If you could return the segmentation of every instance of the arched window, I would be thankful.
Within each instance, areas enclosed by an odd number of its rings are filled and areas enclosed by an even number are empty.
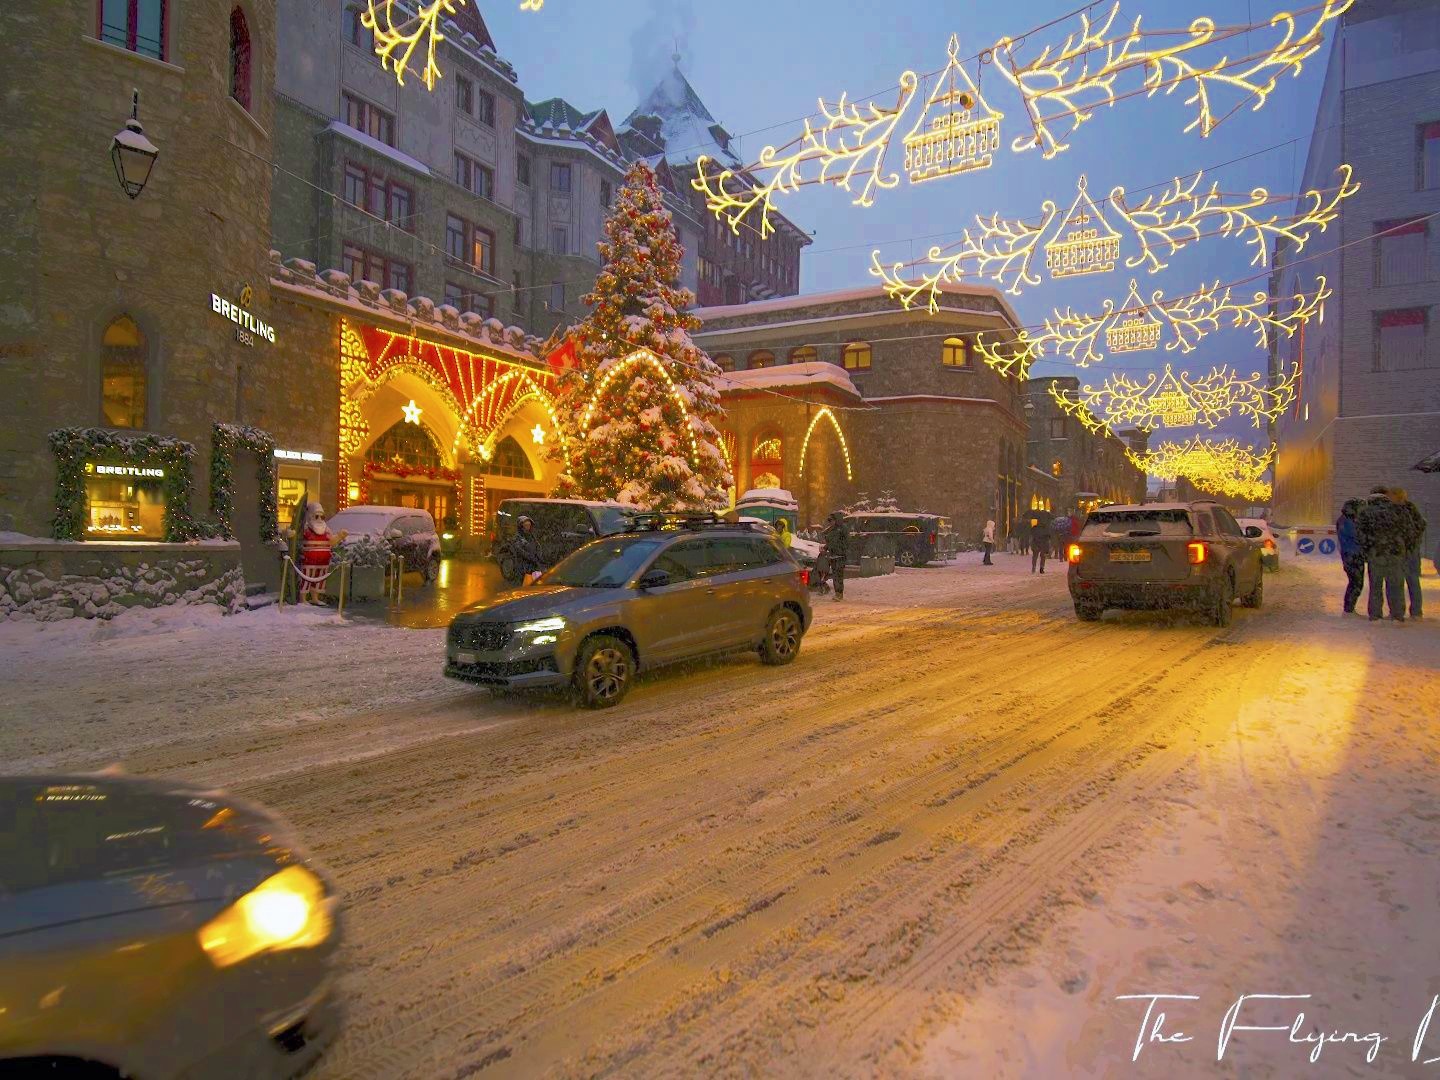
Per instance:
[[[789,355],[789,362],[793,364],[816,362],[818,359],[818,351],[814,346],[804,345],[792,349]]]
[[[251,107],[251,42],[246,18],[242,9],[237,5],[230,14],[230,95],[248,112]]]
[[[535,479],[533,467],[527,454],[513,437],[507,436],[497,444],[489,461],[482,463],[482,470],[490,474],[525,479]]]
[[[963,368],[970,366],[969,345],[968,340],[958,337],[949,337],[944,340],[942,348],[942,363],[944,367]]]
[[[748,358],[747,365],[749,369],[760,369],[774,366],[775,360],[773,353],[763,350],[750,353]]]
[[[724,371],[731,371],[735,370],[735,362],[732,356],[728,354],[719,354],[712,357],[713,362],[719,366]]]
[[[438,468],[443,467],[443,456],[439,446],[432,435],[423,425],[403,420],[398,422],[376,440],[365,454],[366,460],[381,468],[390,465],[402,465],[408,467]]]
[[[779,430],[769,429],[757,433],[753,438],[750,459],[752,488],[779,488],[783,486],[783,440]]]
[[[111,427],[142,429],[148,427],[146,341],[137,324],[127,316],[121,316],[108,325],[102,337],[102,394],[101,411],[104,424]]]
[[[871,368],[872,354],[871,346],[864,342],[855,342],[846,345],[843,351],[843,365],[846,370],[867,370]]]

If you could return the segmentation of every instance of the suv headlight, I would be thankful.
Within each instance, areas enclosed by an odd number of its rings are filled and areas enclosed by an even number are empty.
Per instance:
[[[330,903],[326,900],[323,883],[315,874],[301,866],[293,865],[272,876],[237,900],[198,931],[199,944],[217,968],[224,968],[265,952],[316,946],[328,939],[332,929]]]
[[[528,622],[518,624],[515,628],[515,633],[531,634],[555,633],[564,629],[566,625],[565,618],[558,617],[548,617]]]

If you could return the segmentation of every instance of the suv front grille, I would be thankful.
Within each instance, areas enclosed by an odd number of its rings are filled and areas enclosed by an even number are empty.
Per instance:
[[[462,648],[491,652],[503,650],[512,637],[511,623],[463,623],[452,625],[449,634],[451,643]]]

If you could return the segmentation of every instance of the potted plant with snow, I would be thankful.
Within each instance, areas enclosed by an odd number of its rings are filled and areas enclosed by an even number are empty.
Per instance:
[[[383,541],[366,535],[360,535],[344,541],[337,549],[336,560],[349,564],[349,600],[360,601],[382,598],[385,594],[385,579],[392,555],[390,546]],[[334,593],[338,588],[338,576],[332,575],[330,593]]]

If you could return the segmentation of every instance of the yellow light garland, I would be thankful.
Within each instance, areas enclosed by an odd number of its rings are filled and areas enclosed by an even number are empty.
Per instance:
[[[1033,127],[1032,134],[1016,138],[1010,148],[1017,152],[1039,147],[1047,160],[1070,147],[1066,139],[1101,108],[1116,103],[1115,81],[1127,71],[1142,69],[1145,97],[1173,94],[1178,87],[1187,86],[1193,91],[1184,103],[1196,107],[1196,116],[1183,131],[1197,130],[1204,138],[1226,117],[1215,118],[1212,102],[1214,91],[1227,87],[1240,93],[1240,105],[1253,98],[1252,112],[1263,108],[1282,74],[1298,75],[1304,63],[1322,47],[1325,27],[1353,6],[1354,0],[1328,0],[1301,11],[1316,14],[1308,30],[1298,35],[1295,14],[1281,12],[1270,19],[1269,26],[1284,28],[1281,40],[1269,48],[1233,63],[1225,56],[1207,66],[1194,65],[1183,55],[1230,36],[1248,32],[1252,27],[1234,28],[1218,39],[1214,21],[1206,16],[1193,19],[1183,40],[1157,48],[1145,48],[1139,15],[1126,29],[1115,29],[1121,6],[1118,0],[1101,20],[1092,20],[1088,10],[1080,13],[1080,31],[1070,34],[1055,51],[1048,46],[1031,62],[1017,65],[1013,56],[1020,45],[1008,37],[995,44],[998,70],[1020,92]],[[1069,129],[1057,132],[1054,121],[1068,121]]]
[[[882,263],[878,250],[872,253],[871,274],[882,279],[886,293],[907,309],[923,302],[931,313],[937,312],[943,284],[988,275],[1013,295],[1020,295],[1023,286],[1041,283],[1031,266],[1041,237],[1053,231],[1046,251],[1060,250],[1060,259],[1050,258],[1051,277],[1113,269],[1108,237],[1096,225],[1065,231],[1077,218],[1088,215],[1084,177],[1080,177],[1077,201],[1063,220],[1054,201],[1043,201],[1039,226],[1019,220],[977,217],[975,230],[967,228],[953,251],[934,245],[918,263]],[[1125,260],[1125,266],[1157,272],[1167,267],[1160,253],[1170,255],[1210,234],[1240,240],[1256,249],[1251,265],[1266,265],[1271,241],[1283,236],[1298,253],[1315,231],[1324,231],[1338,216],[1340,203],[1360,190],[1350,165],[1339,166],[1339,185],[1333,189],[1308,191],[1300,198],[1309,205],[1292,215],[1257,216],[1252,210],[1288,198],[1272,196],[1265,188],[1255,188],[1246,196],[1229,196],[1215,183],[1198,195],[1201,171],[1187,181],[1177,179],[1163,191],[1129,207],[1123,186],[1112,187],[1109,202],[1141,250]],[[903,271],[922,262],[930,264],[917,280],[907,280]],[[1214,221],[1215,232],[1206,234],[1200,226]],[[1087,232],[1093,226],[1096,236],[1071,235]]]
[[[1254,503],[1267,502],[1271,494],[1271,485],[1260,477],[1274,462],[1276,448],[1272,445],[1262,452],[1242,445],[1233,438],[1220,442],[1208,441],[1197,435],[1186,443],[1165,442],[1141,455],[1127,447],[1126,453],[1131,462],[1150,476],[1168,480],[1184,478],[1207,492]]]
[[[433,91],[435,80],[443,76],[435,60],[436,46],[444,37],[439,28],[440,16],[454,14],[457,4],[464,4],[466,0],[433,0],[429,3],[420,3],[414,17],[403,20],[400,29],[395,26],[396,0],[378,0],[385,20],[383,26],[376,6],[377,0],[367,0],[367,9],[361,16],[362,24],[373,32],[375,54],[381,59],[382,69],[393,70],[398,85],[405,86],[404,77],[416,49],[423,39],[426,44],[426,61],[420,77],[428,89]]]
[[[838,421],[830,408],[826,406],[821,408],[811,419],[802,442],[799,475],[803,477],[809,442],[816,427],[822,418],[829,420],[840,443],[845,464],[847,480],[853,480],[852,465],[848,445]]]

